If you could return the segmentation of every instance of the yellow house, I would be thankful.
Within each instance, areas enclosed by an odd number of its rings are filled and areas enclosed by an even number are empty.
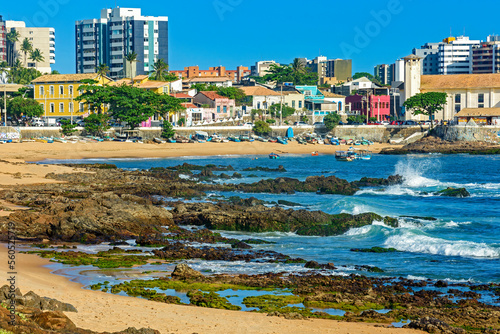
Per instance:
[[[149,77],[146,75],[139,75],[132,79],[128,78],[121,79],[114,82],[109,85],[115,86],[119,86],[124,84],[146,90],[152,91],[158,94],[170,94],[170,82],[149,80]]]
[[[82,102],[74,101],[80,95],[79,86],[82,85],[81,81],[90,79],[98,81],[100,85],[107,84],[113,80],[105,76],[103,77],[95,73],[88,74],[64,74],[44,75],[33,80],[32,83],[34,86],[34,99],[41,104],[44,110],[44,117],[64,117],[88,115],[90,111],[88,107]]]

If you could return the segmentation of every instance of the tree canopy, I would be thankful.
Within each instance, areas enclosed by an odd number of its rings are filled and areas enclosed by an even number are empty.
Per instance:
[[[29,117],[38,117],[43,115],[44,111],[40,103],[35,100],[31,98],[22,98],[21,96],[17,96],[7,101],[7,113],[17,118],[23,115]]]
[[[324,123],[327,130],[330,131],[334,129],[339,123],[341,121],[341,117],[338,113],[334,112],[332,112],[328,114],[323,118],[323,123]]]
[[[264,81],[269,82],[276,82],[277,84],[281,84],[285,82],[291,82],[295,85],[316,85],[318,81],[318,76],[316,72],[311,72],[306,68],[294,62],[294,64],[281,66],[276,64],[271,64],[267,74],[263,78]]]
[[[195,89],[199,92],[204,91],[214,91],[218,94],[222,96],[226,97],[230,99],[234,99],[238,103],[242,103],[247,97],[243,90],[239,88],[233,87],[221,87],[213,85],[209,85],[202,83],[194,84],[191,88]]]
[[[14,67],[10,69],[9,74],[9,81],[12,83],[21,84],[25,85],[31,83],[31,81],[41,76],[42,74],[38,71],[36,69],[32,68],[31,68]]]
[[[285,118],[292,115],[296,112],[296,109],[285,105],[283,103],[282,112],[282,117]],[[280,113],[280,104],[274,104],[268,108],[272,116],[273,114],[277,117],[279,117]]]
[[[253,128],[253,132],[257,134],[258,135],[268,135],[272,130],[270,127],[270,125],[264,121],[260,121],[260,120],[255,122]]]
[[[447,93],[433,92],[426,93],[420,93],[413,96],[408,99],[404,102],[404,107],[415,115],[419,115],[421,114],[429,116],[430,121],[434,119],[434,114],[444,109],[445,103],[446,105]],[[432,128],[432,121],[431,126]]]

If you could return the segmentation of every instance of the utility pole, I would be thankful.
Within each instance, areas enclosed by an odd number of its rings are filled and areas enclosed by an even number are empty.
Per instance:
[[[380,121],[380,98],[378,98],[378,107],[377,105],[378,109],[378,115],[377,119],[379,123]]]
[[[282,124],[282,117],[283,101],[283,82],[281,85],[281,90],[280,107],[280,127]]]

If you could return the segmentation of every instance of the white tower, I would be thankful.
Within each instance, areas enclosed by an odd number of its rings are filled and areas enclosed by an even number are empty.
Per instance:
[[[405,75],[404,84],[404,94],[401,104],[409,98],[419,93],[420,93],[421,79],[421,62],[422,58],[418,56],[414,55],[410,55],[403,58],[404,60]],[[405,115],[405,119],[412,119],[414,115],[412,115],[407,112]]]

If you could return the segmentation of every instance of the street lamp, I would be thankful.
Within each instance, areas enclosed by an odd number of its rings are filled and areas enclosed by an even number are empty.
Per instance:
[[[6,99],[6,86],[8,81],[6,72],[3,72],[1,76],[1,81],[4,87],[4,126],[7,126],[7,116]]]
[[[380,98],[378,98],[378,107],[377,105],[378,109],[378,115],[377,119],[379,123],[380,121]]]

